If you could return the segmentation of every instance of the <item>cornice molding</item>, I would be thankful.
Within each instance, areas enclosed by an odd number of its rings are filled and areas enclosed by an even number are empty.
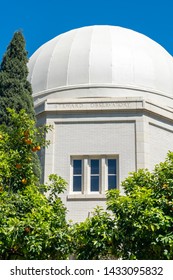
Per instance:
[[[152,102],[154,101],[146,100],[141,97],[129,97],[127,98],[98,98],[76,99],[77,100],[71,99],[60,100],[58,99],[48,99],[43,101],[39,103],[35,106],[36,115],[47,113],[67,113],[98,112],[112,112],[121,111],[125,112],[134,111],[147,111],[151,113],[156,114],[165,118],[170,119],[173,123],[173,109],[165,106],[164,104],[159,104]]]

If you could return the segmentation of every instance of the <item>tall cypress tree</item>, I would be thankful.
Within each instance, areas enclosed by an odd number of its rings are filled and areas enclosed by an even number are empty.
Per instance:
[[[18,31],[14,33],[14,35],[7,49],[5,54],[4,54],[2,62],[0,66],[0,124],[5,124],[8,126],[10,123],[9,119],[9,115],[6,108],[11,108],[18,112],[22,109],[25,109],[26,113],[30,116],[30,118],[36,121],[32,96],[32,89],[31,85],[27,79],[28,73],[28,69],[27,65],[28,59],[27,54],[28,54],[25,48],[26,43],[24,38],[22,32]],[[41,172],[40,163],[37,155],[33,153],[33,161],[32,159],[33,164],[34,172],[36,176],[40,177]]]
[[[32,89],[30,84],[27,79],[28,74],[27,61],[28,63],[27,52],[25,46],[25,40],[22,33],[19,31],[14,33],[14,35],[11,41],[3,58],[0,68],[0,123],[8,124],[8,115],[6,109],[7,107],[15,109],[18,113],[21,109],[25,109],[27,114],[29,114],[32,119],[35,119],[34,107],[32,97]]]

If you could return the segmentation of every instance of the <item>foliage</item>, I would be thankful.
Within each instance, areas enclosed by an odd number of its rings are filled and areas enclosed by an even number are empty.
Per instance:
[[[113,249],[115,254],[124,259],[173,259],[173,153],[169,152],[165,162],[158,164],[152,173],[147,170],[138,170],[137,172],[133,172],[122,184],[124,187],[126,196],[120,195],[119,191],[112,190],[107,193],[107,201],[108,209],[114,213],[117,227],[113,237]]]
[[[102,208],[97,207],[92,214],[91,217],[89,217],[83,222],[74,225],[72,235],[73,235],[74,245],[73,244],[74,250],[74,254],[77,259],[86,259],[84,260],[112,258],[111,248],[112,240],[112,234],[115,227],[114,221],[109,213],[102,210]]]
[[[70,245],[69,228],[65,219],[66,215],[66,209],[58,195],[63,192],[66,187],[66,182],[60,177],[56,175],[50,175],[50,184],[40,185],[37,178],[34,174],[31,160],[32,155],[49,143],[45,142],[44,134],[50,127],[36,128],[33,120],[22,110],[18,114],[13,110],[9,108],[10,122],[10,127],[3,125],[0,128],[0,259],[66,259],[70,251]]]
[[[74,239],[74,252],[77,259],[108,259],[112,258],[131,259],[153,259],[168,260],[173,259],[173,153],[169,152],[165,161],[155,166],[154,172],[151,172],[146,169],[141,169],[136,172],[131,173],[129,177],[125,179],[122,183],[125,193],[124,195],[120,194],[119,190],[111,190],[107,192],[107,208],[110,212],[97,208],[91,217],[87,218],[84,222],[75,225],[72,232]]]
[[[0,193],[0,259],[66,259],[69,254],[70,242],[69,244],[68,226],[65,219],[66,214],[66,210],[60,198],[57,198],[53,200],[49,197],[48,198],[43,194],[41,194],[35,185],[30,185],[14,193],[9,193],[6,191]]]
[[[7,108],[15,109],[18,114],[21,109],[25,109],[26,113],[30,116],[31,119],[36,120],[35,116],[34,107],[32,96],[32,90],[31,85],[27,79],[28,74],[28,70],[27,63],[28,63],[27,52],[25,48],[25,40],[22,33],[19,31],[14,33],[14,35],[11,41],[3,58],[0,68],[0,124],[4,123],[9,126],[10,124],[9,114],[8,113]],[[35,175],[40,179],[41,177],[41,168],[39,159],[37,155],[33,153],[32,160],[34,168],[33,170]]]
[[[9,120],[8,117],[8,113],[6,109],[7,107],[15,109],[16,112],[18,112],[22,109],[25,109],[26,113],[30,116],[30,118],[35,120],[35,116],[33,103],[32,96],[32,91],[31,86],[27,79],[28,74],[27,61],[28,63],[27,52],[25,49],[25,41],[22,33],[19,31],[14,34],[14,35],[11,41],[3,58],[0,68],[0,122],[8,124]]]
[[[34,120],[31,120],[29,116],[22,109],[18,114],[12,109],[8,109],[9,114],[10,118],[9,122],[10,126],[1,125],[0,130],[0,183],[4,190],[8,189],[16,191],[22,187],[27,185],[33,182],[38,184],[38,179],[35,175],[33,171],[33,164],[32,160],[33,154],[40,150],[44,146],[48,144],[45,140],[45,132],[50,128],[45,126],[44,127],[36,128]]]
[[[107,207],[109,211],[105,211],[101,208],[96,208],[92,215],[83,222],[70,226],[66,221],[66,210],[59,196],[66,187],[66,183],[61,177],[51,174],[49,183],[44,185],[39,184],[38,179],[33,173],[32,155],[48,144],[44,137],[49,127],[36,128],[35,123],[22,109],[18,114],[12,109],[8,109],[10,126],[0,125],[0,259],[67,259],[71,253],[78,259],[108,259],[112,258],[133,259],[173,259],[173,153],[169,152],[165,161],[157,165],[152,173],[147,170],[140,170],[132,173],[122,184],[126,195],[121,195],[118,190],[111,190],[107,192]]]

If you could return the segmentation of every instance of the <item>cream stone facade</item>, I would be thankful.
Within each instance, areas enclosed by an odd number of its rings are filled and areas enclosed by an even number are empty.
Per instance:
[[[75,221],[83,221],[96,205],[105,206],[105,191],[114,187],[120,189],[123,194],[121,182],[128,176],[129,172],[142,168],[148,168],[152,170],[155,164],[163,160],[169,150],[173,150],[173,58],[158,44],[144,35],[128,29],[112,26],[89,26],[67,32],[56,37],[39,48],[31,57],[29,63],[29,79],[33,88],[33,95],[38,124],[51,124],[53,128],[46,137],[50,140],[50,146],[41,152],[41,160],[45,182],[51,173],[56,173],[64,178],[68,183],[68,187],[62,198],[68,209],[68,219]]]

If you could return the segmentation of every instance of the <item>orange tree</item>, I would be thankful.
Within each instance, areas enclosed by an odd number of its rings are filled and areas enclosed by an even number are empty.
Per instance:
[[[97,208],[94,213],[83,222],[75,225],[73,234],[74,238],[74,253],[77,259],[103,259],[108,258],[135,259],[158,259],[173,260],[173,152],[169,152],[165,161],[156,165],[153,171],[142,169],[132,173],[122,183],[126,195],[122,195],[119,190],[111,190],[107,192],[107,209],[110,213]]]
[[[66,182],[60,177],[56,175],[50,175],[50,180],[49,184],[41,185],[38,180],[33,171],[32,155],[48,144],[45,140],[45,133],[50,127],[36,128],[34,121],[30,119],[23,109],[18,114],[13,110],[9,109],[10,119],[10,126],[1,125],[0,128],[0,259],[66,259],[70,252],[70,243],[69,228],[65,218],[66,216],[66,209],[58,195],[66,189]]]
[[[45,140],[44,135],[48,128],[46,127],[36,128],[34,119],[32,121],[23,109],[18,115],[13,109],[8,109],[10,117],[9,121],[9,125],[7,127],[5,124],[0,126],[0,183],[4,190],[9,189],[13,191],[16,191],[26,184],[34,183],[38,183],[38,180],[33,171],[33,163],[32,159],[34,153],[38,151],[44,146],[48,144]]]
[[[161,259],[169,260],[173,259],[173,152],[169,152],[165,161],[155,166],[154,172],[150,172],[147,170],[139,170],[130,174],[130,175],[122,184],[124,188],[126,196],[121,195],[118,190],[112,190],[107,193],[107,201],[108,209],[113,212],[116,224],[116,229],[113,234],[112,239],[112,252],[123,259]]]
[[[73,240],[74,244],[73,245],[74,248],[73,253],[76,259],[80,260],[82,259],[89,260],[96,259],[94,260],[103,259],[108,259],[115,258],[112,253],[112,237],[115,230],[116,226],[115,222],[111,214],[105,211],[100,207],[96,207],[92,213],[90,217],[86,218],[86,220],[80,223],[77,223],[72,226]]]

